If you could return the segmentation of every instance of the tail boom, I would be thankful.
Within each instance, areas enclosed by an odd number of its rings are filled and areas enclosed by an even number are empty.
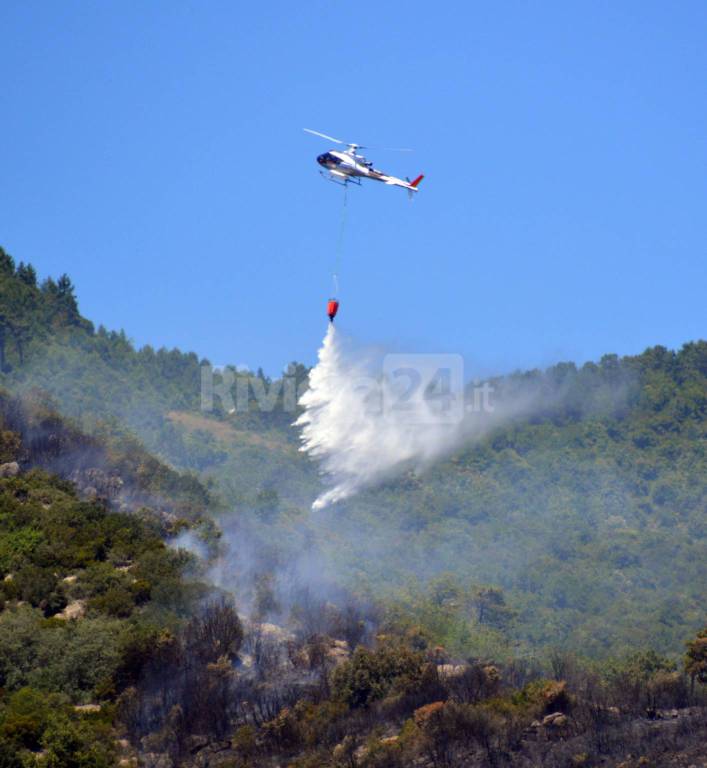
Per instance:
[[[421,174],[411,182],[409,179],[402,179],[392,176],[382,177],[380,180],[387,184],[402,187],[408,190],[410,193],[419,191],[418,187],[425,174]]]

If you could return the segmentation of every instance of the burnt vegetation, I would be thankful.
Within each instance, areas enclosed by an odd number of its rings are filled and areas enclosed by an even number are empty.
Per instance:
[[[232,608],[223,602],[209,605],[169,647],[148,662],[149,672],[118,698],[118,718],[131,735],[135,750],[149,762],[168,755],[173,765],[374,767],[378,766],[595,765],[610,759],[630,765],[662,765],[669,756],[699,754],[706,736],[707,690],[691,686],[690,669],[700,637],[691,643],[683,666],[650,652],[642,652],[598,666],[560,652],[531,664],[516,661],[502,666],[483,660],[447,660],[441,648],[412,649],[407,639],[383,633],[352,651],[340,640],[327,636],[305,636],[300,630],[291,633],[272,625],[250,625],[243,630]],[[194,637],[209,638],[204,648],[189,647]]]

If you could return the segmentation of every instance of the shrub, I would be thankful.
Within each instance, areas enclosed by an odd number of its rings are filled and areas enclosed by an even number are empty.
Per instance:
[[[83,722],[69,717],[67,713],[60,712],[52,717],[43,735],[41,742],[43,749],[46,768],[110,768],[115,765],[115,751],[112,734],[109,728],[99,722]]]
[[[289,708],[285,707],[280,711],[276,717],[271,720],[264,723],[262,728],[265,739],[273,746],[278,749],[289,750],[296,748],[302,743],[302,736],[297,717],[294,714]]]
[[[394,687],[398,690],[408,689],[422,678],[424,659],[423,655],[401,646],[384,647],[377,650],[371,650],[359,646],[349,660],[334,670],[331,676],[332,695],[335,700],[344,701],[350,708],[367,707],[371,703],[386,696]]]
[[[415,721],[419,732],[418,748],[429,755],[435,763],[447,764],[455,747],[476,745],[483,749],[492,764],[503,732],[504,719],[483,705],[458,704],[453,702],[440,703],[416,711]]]
[[[58,589],[58,580],[56,576],[51,570],[32,565],[26,565],[18,571],[14,578],[20,598],[35,607],[45,608],[50,595]]]
[[[115,675],[121,659],[121,650],[125,641],[125,636],[129,631],[127,624],[119,620],[100,617],[76,622],[56,623],[45,627],[39,632],[36,645],[34,662],[26,674],[27,681],[36,688],[47,691],[61,691],[77,702],[92,699],[96,694],[94,689],[98,686],[105,688],[105,681]]]
[[[232,747],[242,762],[247,765],[255,756],[257,752],[256,733],[255,728],[251,725],[245,725],[240,727],[236,730],[232,740]]]
[[[108,589],[104,594],[95,597],[89,602],[90,607],[101,612],[113,617],[120,618],[125,618],[130,616],[135,606],[133,595],[129,590],[121,586]]]
[[[382,740],[374,739],[368,744],[368,750],[363,758],[362,764],[363,768],[405,768],[403,749],[400,741],[396,736]]]
[[[537,717],[554,712],[570,712],[574,701],[568,692],[564,681],[554,681],[541,679],[529,683],[511,697],[511,702],[523,713],[529,716]]]
[[[136,605],[142,605],[150,600],[151,594],[151,585],[149,581],[145,579],[138,579],[130,585],[130,590]]]
[[[656,708],[660,707],[664,708],[683,707],[688,703],[689,695],[686,679],[683,675],[677,672],[659,671],[654,674],[648,682],[647,687],[649,706]]]
[[[0,768],[23,768],[23,762],[21,759],[19,752],[19,748],[10,740],[0,737]]]
[[[24,687],[13,694],[10,698],[3,714],[0,730],[2,736],[14,743],[33,750],[39,749],[40,740],[48,721],[50,710],[46,695],[29,687]]]
[[[314,746],[324,743],[328,743],[339,738],[346,728],[343,718],[347,711],[346,704],[327,701],[316,703],[304,700],[299,700],[293,710],[298,723],[303,742],[309,746]]]

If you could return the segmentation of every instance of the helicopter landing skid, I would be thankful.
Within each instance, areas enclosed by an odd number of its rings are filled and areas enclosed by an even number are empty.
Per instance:
[[[342,181],[339,180],[332,175],[324,172],[320,170],[320,175],[327,180],[338,185],[346,187],[350,184],[355,184],[361,187],[361,180],[350,177]]]

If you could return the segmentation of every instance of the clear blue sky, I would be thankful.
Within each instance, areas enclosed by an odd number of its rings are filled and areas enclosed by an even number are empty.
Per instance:
[[[356,337],[414,351],[451,351],[493,370],[595,358],[606,352],[636,353],[653,344],[676,346],[705,334],[707,317],[707,7],[705,0],[597,2],[300,2],[41,2],[6,0],[0,6],[2,53],[0,84],[0,243],[18,260],[32,261],[42,276],[69,273],[77,287],[82,312],[97,323],[124,329],[136,343],[196,350],[216,363],[246,363],[276,374],[290,359],[311,363],[322,336],[341,207],[341,189],[320,179],[314,157],[331,146],[302,132],[304,126],[369,145],[415,147],[415,154],[369,153],[376,165],[399,175],[427,174],[412,205],[403,191],[373,184],[349,192],[349,216],[341,281],[341,327]]]

